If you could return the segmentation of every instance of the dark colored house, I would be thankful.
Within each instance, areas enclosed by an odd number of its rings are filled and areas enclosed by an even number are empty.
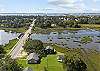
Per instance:
[[[47,46],[45,49],[45,53],[48,54],[55,54],[56,52],[54,48],[50,46]]]
[[[27,56],[28,64],[39,64],[41,59],[40,58],[38,54],[34,53],[30,53],[28,57]]]
[[[24,33],[21,33],[18,37],[18,39],[22,38],[24,35]]]

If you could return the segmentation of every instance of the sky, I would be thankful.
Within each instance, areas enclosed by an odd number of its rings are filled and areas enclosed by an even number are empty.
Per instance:
[[[100,3],[100,0],[0,0],[0,13],[100,13],[100,5],[99,7]]]

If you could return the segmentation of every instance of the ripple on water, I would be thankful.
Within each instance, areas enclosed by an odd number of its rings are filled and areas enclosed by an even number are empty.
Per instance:
[[[34,40],[35,39],[40,40],[45,43],[55,43],[63,47],[67,47],[74,48],[78,47],[89,48],[95,47],[100,49],[100,43],[94,43],[98,40],[100,40],[100,37],[97,36],[100,36],[100,31],[92,30],[84,30],[72,31],[68,31],[66,30],[60,33],[56,32],[52,32],[48,34],[32,34],[30,38],[32,38]],[[93,39],[94,40],[90,43],[84,44],[80,43],[81,41],[81,37],[83,37],[84,36],[91,36]]]

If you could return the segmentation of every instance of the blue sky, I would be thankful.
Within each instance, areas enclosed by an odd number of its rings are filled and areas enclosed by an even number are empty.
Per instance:
[[[0,0],[0,13],[24,13],[22,12],[27,13],[100,13],[100,5],[99,7],[100,3],[100,0]]]

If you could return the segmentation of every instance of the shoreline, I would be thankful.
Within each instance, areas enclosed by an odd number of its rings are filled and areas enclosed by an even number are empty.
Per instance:
[[[22,33],[26,31],[26,28],[24,27],[22,28],[0,28],[0,30],[5,30],[5,32],[7,32],[11,31],[13,33],[14,32],[18,33]]]

